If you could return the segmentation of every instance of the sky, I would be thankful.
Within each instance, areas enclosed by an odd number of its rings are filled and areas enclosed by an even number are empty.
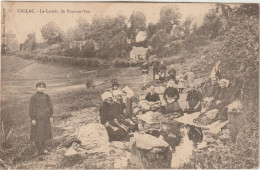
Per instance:
[[[158,22],[160,15],[160,10],[163,6],[174,5],[178,7],[180,12],[182,16],[181,21],[188,17],[194,18],[194,22],[197,22],[199,26],[202,23],[204,16],[213,6],[211,3],[134,3],[120,2],[122,3],[115,2],[111,3],[111,2],[104,3],[98,2],[3,2],[2,8],[5,8],[5,27],[6,33],[12,33],[16,34],[17,39],[19,43],[24,42],[27,37],[27,34],[34,32],[36,33],[36,38],[39,43],[43,41],[40,30],[44,25],[51,21],[55,22],[65,32],[70,28],[77,26],[76,20],[81,17],[87,19],[91,22],[92,17],[95,15],[109,16],[113,17],[120,13],[124,15],[129,18],[129,17],[133,11],[140,11],[144,13],[146,17],[147,24],[151,22],[156,23]],[[82,11],[81,13],[72,13],[67,11]],[[33,9],[35,13],[28,12],[24,12],[25,10],[29,11]],[[65,11],[65,13],[61,13],[61,9]],[[45,12],[46,13],[40,12],[40,10]],[[89,12],[82,12],[84,10]]]

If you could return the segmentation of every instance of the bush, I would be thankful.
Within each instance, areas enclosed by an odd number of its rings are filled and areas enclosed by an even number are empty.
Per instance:
[[[101,62],[98,59],[94,58],[76,58],[61,56],[52,56],[41,54],[37,55],[25,53],[20,53],[16,56],[27,59],[34,59],[43,62],[53,62],[62,64],[71,65],[87,68],[95,68],[99,67]]]
[[[118,68],[122,68],[135,67],[140,67],[142,65],[143,61],[128,61],[121,59],[123,60],[118,60],[114,62],[114,67]]]

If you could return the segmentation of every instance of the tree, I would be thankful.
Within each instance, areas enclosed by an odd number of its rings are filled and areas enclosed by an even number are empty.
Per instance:
[[[36,45],[36,34],[34,33],[29,33],[28,35],[27,33],[27,38],[23,44],[22,45],[22,50],[29,50],[30,51],[35,49]]]
[[[131,36],[131,37],[134,41],[136,40],[136,36],[139,31],[144,31],[146,28],[146,18],[144,14],[142,12],[138,11],[134,11],[131,15],[129,19],[129,21],[131,25],[129,29]]]
[[[252,16],[259,17],[259,4],[242,4],[236,9],[236,13],[239,15],[243,15],[244,14],[248,16]]]
[[[64,41],[63,40],[63,33],[59,26],[53,22],[52,21],[48,23],[41,28],[41,30],[42,36],[45,41],[47,41],[48,44],[54,44],[60,42]]]
[[[147,38],[151,38],[155,33],[156,35],[157,29],[157,25],[153,23],[149,23],[147,29]]]
[[[176,6],[166,6],[162,7],[160,11],[160,15],[159,24],[158,24],[160,29],[162,29],[166,31],[166,33],[170,34],[170,33],[172,29],[173,25],[178,25],[180,21],[179,20],[181,16],[180,11],[179,13],[179,8]]]
[[[116,17],[112,17],[106,16],[107,17],[94,16],[92,19],[92,23],[89,28],[86,35],[88,39],[91,39],[98,43],[100,47],[97,51],[97,56],[101,58],[109,58],[122,57],[126,55],[129,50],[127,42],[126,29],[127,31],[126,18],[126,17],[122,15],[117,15]]]
[[[82,47],[81,52],[81,56],[87,58],[94,57],[95,55],[95,46],[93,42],[94,41],[89,40],[87,41],[86,41],[84,45]]]
[[[188,17],[187,19],[186,17],[186,19],[182,25],[183,30],[184,34],[185,38],[186,37],[190,34],[191,30],[191,27],[192,19]]]
[[[89,21],[85,18],[81,17],[76,21],[77,23],[79,28],[83,30],[88,29],[89,25],[90,27]]]
[[[216,11],[214,10],[211,11],[205,15],[203,22],[203,23],[200,29],[201,33],[201,34],[206,35],[210,38],[213,39],[219,35],[219,32],[222,27],[223,23],[222,25],[221,17],[217,15]]]
[[[155,54],[159,56],[159,57],[163,57],[161,55],[162,50],[164,47],[168,42],[168,37],[169,37],[167,33],[163,30],[159,30],[151,39],[151,44],[150,42],[152,49],[152,54]]]

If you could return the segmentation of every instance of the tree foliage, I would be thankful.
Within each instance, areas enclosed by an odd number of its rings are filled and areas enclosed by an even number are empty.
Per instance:
[[[51,21],[51,22],[48,23],[41,28],[41,30],[42,36],[45,41],[47,41],[48,44],[53,44],[58,43],[63,41],[63,32],[57,24]]]
[[[27,38],[24,43],[21,44],[21,50],[23,50],[30,51],[35,49],[36,45],[36,34],[34,33],[29,33],[28,35],[27,33]]]
[[[159,24],[159,28],[164,30],[169,34],[171,32],[173,25],[178,25],[180,21],[181,15],[177,6],[171,6],[167,5],[167,6],[162,7],[160,11],[160,15]]]
[[[129,31],[132,39],[135,41],[137,33],[140,31],[144,31],[146,28],[146,18],[144,14],[142,12],[138,11],[134,11],[131,15],[129,19],[130,25]]]
[[[244,82],[248,83],[244,88],[244,94],[245,100],[253,99],[252,100],[258,99],[258,93],[255,93],[258,91],[259,67],[259,20],[258,16],[254,15],[247,15],[248,13],[241,14],[236,12],[230,14],[228,21],[228,26],[223,35],[218,37],[219,45],[215,47],[211,51],[208,55],[209,58],[214,59],[219,59],[223,62],[222,66],[221,66],[225,77],[232,79],[238,79]],[[250,11],[251,14],[256,12]],[[243,6],[241,6],[244,12]],[[238,8],[237,11],[241,9]]]
[[[219,35],[219,32],[222,27],[222,24],[221,19],[217,14],[215,10],[211,10],[210,12],[205,15],[203,22],[203,24],[200,29],[200,34],[202,35],[206,35],[212,39],[213,39]]]

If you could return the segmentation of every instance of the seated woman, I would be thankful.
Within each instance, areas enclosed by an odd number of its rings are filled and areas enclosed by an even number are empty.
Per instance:
[[[231,95],[230,91],[228,87],[229,81],[225,79],[221,79],[219,82],[221,90],[220,88],[220,90],[217,101],[215,102],[216,106],[216,108],[220,110],[219,119],[223,121],[227,120],[227,107],[226,107],[231,101],[230,102]]]
[[[201,110],[201,106],[202,96],[200,92],[196,90],[196,88],[194,84],[191,84],[190,87],[190,91],[189,89],[188,94],[186,99],[188,106],[188,107],[184,112],[188,113],[189,114],[195,112],[200,112]]]
[[[127,117],[131,117],[132,119],[133,113],[133,108],[132,104],[133,102],[133,98],[135,95],[133,91],[127,86],[122,89],[123,104],[125,105],[126,115]]]
[[[102,97],[103,102],[101,106],[100,107],[99,111],[101,124],[103,124],[106,128],[108,133],[109,139],[109,141],[119,141],[123,139],[128,134],[124,128],[119,124],[116,116],[112,111],[111,104],[113,100],[112,97],[112,93],[110,92],[104,92],[101,97]]]
[[[209,91],[207,97],[213,98],[213,99],[215,102],[218,98],[220,90],[221,89],[219,84],[218,83],[218,77],[214,76],[215,77],[211,77],[211,85],[209,89]]]
[[[126,114],[126,107],[124,103],[123,104],[122,92],[118,90],[114,90],[113,94],[114,96],[114,100],[111,104],[111,107],[112,111],[115,115],[117,119],[119,124],[127,133],[133,131],[137,130],[138,127],[136,123],[133,122],[132,117]]]
[[[218,77],[214,76],[215,77],[211,77],[211,85],[207,91],[205,95],[205,98],[203,100],[203,112],[205,112],[215,107],[215,103],[218,99],[219,95],[221,89],[219,84],[218,83]]]
[[[154,86],[150,86],[150,90],[147,94],[145,98],[145,99],[149,104],[151,106],[151,110],[154,111],[158,111],[160,108],[161,101],[160,100],[159,94],[155,91],[155,87]]]
[[[179,105],[178,101],[179,97],[179,93],[177,89],[175,88],[175,84],[174,80],[170,80],[169,79],[168,86],[165,90],[163,96],[163,97],[166,102],[166,113],[168,113],[177,112],[182,114],[183,111],[182,110]]]

